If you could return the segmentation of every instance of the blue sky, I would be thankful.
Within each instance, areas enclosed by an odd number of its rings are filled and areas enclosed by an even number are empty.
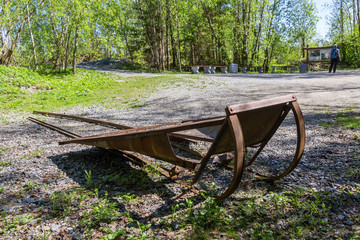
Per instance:
[[[317,31],[318,35],[322,38],[328,38],[326,37],[328,30],[329,32],[329,26],[327,23],[327,18],[329,15],[331,10],[329,6],[333,5],[331,0],[314,0],[314,2],[316,5],[318,12],[319,21],[317,24]]]

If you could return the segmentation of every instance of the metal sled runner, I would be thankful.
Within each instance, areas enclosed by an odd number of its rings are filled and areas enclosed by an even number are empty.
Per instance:
[[[226,116],[192,121],[184,121],[151,126],[138,128],[134,128],[113,123],[92,119],[54,113],[36,112],[42,114],[69,118],[118,128],[122,130],[104,134],[82,137],[78,135],[48,124],[33,118],[28,119],[32,121],[62,133],[73,139],[61,141],[60,144],[68,144],[72,143],[83,144],[108,149],[119,150],[127,156],[137,157],[136,152],[175,165],[168,177],[181,173],[182,169],[186,169],[193,173],[192,184],[197,183],[209,163],[213,161],[215,155],[220,158],[226,154],[231,155],[231,159],[226,159],[227,164],[232,159],[231,167],[233,174],[227,186],[217,195],[216,200],[220,201],[229,196],[235,191],[241,182],[243,173],[256,159],[273,136],[290,111],[293,112],[296,125],[296,148],[294,156],[288,166],[276,174],[262,175],[258,174],[256,178],[250,181],[273,181],[285,177],[296,167],[303,153],[305,142],[305,129],[303,117],[295,95],[286,96],[252,102],[245,104],[233,105],[226,108]],[[187,145],[199,142],[204,142],[210,145],[205,153],[198,152],[191,149]],[[245,164],[246,148],[256,147],[256,151]],[[187,154],[178,154],[185,151]]]

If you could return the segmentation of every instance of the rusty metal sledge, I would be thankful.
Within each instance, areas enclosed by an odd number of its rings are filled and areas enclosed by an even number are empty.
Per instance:
[[[253,163],[276,132],[290,111],[292,111],[296,125],[296,146],[295,153],[288,165],[281,171],[276,174],[264,175],[259,174],[253,179],[246,181],[246,183],[256,181],[274,181],[284,177],[294,170],[303,154],[305,142],[305,131],[304,120],[296,97],[292,95],[279,97],[226,107],[226,116],[190,121],[183,121],[144,127],[136,128],[98,120],[62,114],[42,112],[34,112],[39,114],[62,117],[118,128],[122,130],[104,134],[83,137],[65,130],[30,117],[29,120],[62,133],[72,138],[58,143],[62,144],[83,144],[108,149],[117,150],[130,160],[139,159],[149,164],[149,162],[138,153],[175,165],[172,169],[163,173],[169,177],[178,175],[184,169],[192,174],[192,184],[197,184],[208,164],[216,159],[221,162],[226,162],[233,173],[227,187],[220,189],[215,200],[220,201],[229,196],[237,189],[239,185],[245,183],[242,178],[244,171]],[[208,143],[210,146],[204,154],[189,148],[189,144],[199,142]],[[250,158],[245,161],[247,148],[256,147],[256,150]],[[188,152],[182,155],[173,149]]]

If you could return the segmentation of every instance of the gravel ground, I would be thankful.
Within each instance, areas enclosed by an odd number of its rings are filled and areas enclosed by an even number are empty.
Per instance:
[[[321,127],[320,123],[331,123],[338,112],[345,114],[360,114],[360,71],[350,71],[340,70],[335,74],[324,72],[317,72],[302,74],[253,74],[175,75],[183,80],[173,86],[164,86],[143,100],[141,107],[133,109],[104,109],[98,106],[88,107],[76,107],[65,113],[101,119],[132,126],[143,126],[180,120],[195,119],[224,115],[224,106],[289,94],[296,94],[305,118],[306,130],[306,146],[303,158],[292,174],[275,184],[277,188],[290,190],[297,186],[304,186],[314,190],[341,194],[346,190],[353,193],[360,191],[359,176],[350,176],[348,168],[359,168],[359,134],[359,129],[332,128]],[[60,239],[72,239],[85,238],[83,231],[72,218],[45,218],[43,214],[52,209],[51,195],[88,184],[84,172],[91,170],[93,182],[98,184],[99,194],[104,195],[106,191],[112,196],[117,192],[131,192],[140,199],[134,204],[127,204],[120,198],[113,197],[133,218],[144,223],[152,223],[155,238],[175,238],[182,235],[174,230],[167,230],[157,226],[154,222],[158,218],[171,216],[172,211],[170,206],[194,194],[170,180],[160,177],[146,175],[140,167],[121,161],[118,157],[100,149],[76,145],[59,146],[57,142],[66,138],[62,135],[29,122],[22,117],[8,116],[14,118],[6,123],[0,123],[0,161],[11,163],[0,167],[0,209],[4,216],[23,216],[30,213],[44,220],[33,220],[0,237],[6,239],[35,239],[42,234],[49,232],[52,237]],[[331,225],[353,232],[359,232],[360,225],[352,219],[359,215],[360,198],[359,194],[352,194],[346,207],[332,209],[329,218]],[[262,157],[278,155],[277,164],[291,154],[291,147],[286,147],[288,137],[294,134],[293,124],[288,120],[270,143]],[[53,118],[43,118],[50,122],[83,135],[114,131],[107,128]],[[136,176],[134,181],[120,184],[112,184],[108,177],[123,173]],[[107,67],[88,64],[88,68],[111,72],[125,76],[139,75],[139,73],[126,72]],[[238,192],[233,195],[233,200],[241,198],[250,187],[240,187]],[[107,226],[115,229],[128,223],[120,220]],[[129,234],[138,234],[137,230],[130,225],[125,228]],[[93,239],[101,236],[94,233],[89,237]],[[140,74],[145,77],[153,74]],[[142,184],[138,183],[140,175]]]

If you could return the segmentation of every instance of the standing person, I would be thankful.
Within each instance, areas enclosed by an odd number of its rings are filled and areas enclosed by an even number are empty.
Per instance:
[[[337,66],[338,64],[341,60],[340,56],[340,52],[338,48],[337,50],[337,44],[334,44],[333,49],[330,50],[330,64],[331,62],[330,66],[329,71],[330,74],[333,68],[333,73],[337,72],[336,71]]]

